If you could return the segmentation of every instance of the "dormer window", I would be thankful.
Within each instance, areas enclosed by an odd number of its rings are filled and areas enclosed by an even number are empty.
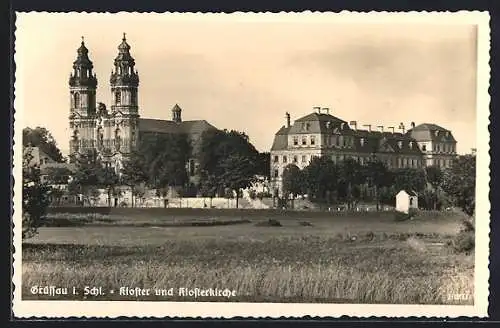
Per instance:
[[[294,146],[297,146],[298,144],[298,137],[296,136],[293,137],[293,142]]]
[[[345,123],[341,123],[341,130],[343,130],[345,126]]]
[[[410,141],[409,144],[409,148],[412,149],[413,149],[413,142]]]
[[[437,129],[435,132],[435,133],[436,138],[439,134],[439,132]]]
[[[283,156],[283,163],[287,163],[287,156]]]
[[[312,136],[311,135],[310,140],[311,145],[315,145],[315,138],[316,137]]]
[[[331,122],[329,121],[327,123],[326,121],[326,125],[325,123],[327,129],[331,127]]]
[[[403,145],[403,142],[402,141],[398,141],[398,147],[401,149]]]
[[[424,145],[426,144],[422,145],[422,151],[426,151],[426,145]]]
[[[303,123],[302,124],[302,129],[303,131],[307,131],[309,130],[310,124],[307,122]]]
[[[360,145],[363,146],[364,146],[365,142],[365,140],[366,139],[362,138],[360,140]]]
[[[307,141],[306,137],[302,137],[302,144],[303,146],[307,145]]]

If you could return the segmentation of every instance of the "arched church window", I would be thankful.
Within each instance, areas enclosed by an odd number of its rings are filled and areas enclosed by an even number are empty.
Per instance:
[[[74,94],[74,104],[75,108],[79,108],[80,106],[80,95],[78,92]]]
[[[115,131],[115,147],[118,151],[120,149],[121,143],[120,129],[118,127]]]
[[[115,104],[119,105],[120,103],[121,105],[121,93],[120,91],[116,91],[115,96]]]
[[[195,174],[195,164],[194,160],[190,159],[192,160],[189,160],[189,172],[190,176],[194,176]]]

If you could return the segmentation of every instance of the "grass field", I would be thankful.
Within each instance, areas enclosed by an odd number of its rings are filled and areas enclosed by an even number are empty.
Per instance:
[[[237,295],[229,301],[262,302],[335,302],[366,303],[443,304],[472,304],[472,298],[450,300],[456,295],[473,295],[474,255],[458,254],[446,245],[459,230],[462,217],[425,218],[397,223],[389,213],[384,217],[321,217],[309,218],[305,212],[303,218],[279,218],[282,227],[259,225],[266,217],[240,215],[232,218],[173,216],[130,218],[122,216],[103,215],[53,214],[51,218],[58,226],[42,227],[36,237],[26,241],[23,247],[23,299],[81,299],[106,300],[113,299],[194,301],[193,297],[174,295],[155,295],[154,290],[174,288],[214,288],[234,290]],[[78,295],[49,296],[31,294],[32,286],[77,287]],[[118,291],[120,287],[149,288],[152,295],[139,297],[110,294],[111,290]],[[83,295],[84,286],[101,287],[105,294],[94,297]],[[197,301],[227,301],[228,297],[213,297],[196,298]]]

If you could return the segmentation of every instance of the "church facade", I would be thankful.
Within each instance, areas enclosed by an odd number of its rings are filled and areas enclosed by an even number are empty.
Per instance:
[[[73,64],[73,69],[69,79],[70,109],[69,124],[71,133],[70,146],[70,156],[85,154],[91,151],[95,151],[100,159],[107,165],[115,168],[118,174],[126,158],[138,147],[141,137],[150,134],[186,134],[191,142],[193,150],[192,157],[187,164],[187,168],[192,181],[196,180],[198,163],[196,157],[200,147],[202,133],[208,130],[216,128],[205,120],[182,121],[182,110],[179,105],[175,104],[172,109],[172,120],[164,120],[141,118],[138,102],[139,86],[139,74],[135,67],[135,61],[130,52],[131,47],[128,43],[124,34],[122,41],[118,47],[118,53],[114,61],[110,79],[110,89],[112,102],[109,107],[102,103],[96,102],[96,93],[98,83],[93,64],[89,57],[89,52],[85,45],[83,38],[80,46],[77,51],[77,57]]]

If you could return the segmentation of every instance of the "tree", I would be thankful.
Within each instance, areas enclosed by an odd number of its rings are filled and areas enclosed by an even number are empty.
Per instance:
[[[303,184],[304,180],[300,168],[293,164],[289,164],[284,168],[283,175],[283,194],[285,195],[285,199],[288,200],[288,196],[292,194],[292,209],[294,206],[294,201],[297,196],[303,192]]]
[[[257,158],[257,162],[256,164],[257,168],[256,170],[258,175],[262,175],[263,176],[268,180],[270,180],[270,153],[268,152],[262,152],[258,154]]]
[[[117,185],[119,181],[118,176],[113,168],[107,166],[99,160],[94,152],[89,152],[89,153],[73,159],[77,166],[77,169],[70,184],[68,186],[68,190],[73,194],[82,194],[90,201],[91,198],[95,197],[95,189],[102,188],[106,189],[108,206],[111,206],[111,195],[114,189]]]
[[[202,138],[202,145],[200,155],[200,169],[216,176],[223,174],[223,170],[220,164],[233,154],[242,157],[246,157],[252,161],[252,164],[255,168],[255,172],[259,171],[258,167],[260,167],[258,158],[260,154],[250,142],[248,137],[245,133],[234,131],[209,130],[203,133]]]
[[[385,164],[378,160],[373,160],[368,162],[365,166],[365,177],[367,178],[369,185],[373,187],[375,192],[376,207],[378,212],[380,205],[380,192],[382,188],[390,186],[392,183],[392,178]]]
[[[96,167],[96,173],[98,181],[97,186],[102,187],[106,190],[107,194],[107,198],[108,206],[112,207],[111,206],[111,196],[114,195],[119,196],[120,191],[115,188],[119,182],[119,178],[114,168],[108,166],[104,166],[100,165],[100,166]]]
[[[475,194],[476,172],[476,159],[475,155],[462,155],[455,158],[450,168],[444,170],[442,188],[450,196],[455,206],[460,207],[468,216],[473,216],[475,212]]]
[[[435,189],[437,189],[442,184],[443,180],[443,172],[439,167],[435,166],[430,166],[425,168],[426,178],[427,182]]]
[[[204,192],[212,194],[213,189],[222,192],[227,187],[237,192],[237,207],[241,188],[248,188],[255,179],[255,175],[262,173],[264,162],[263,157],[250,142],[248,136],[244,133],[236,131],[218,130],[210,130],[203,133],[201,149],[199,156],[199,162],[201,174],[201,178],[200,185]]]
[[[339,187],[339,196],[345,200],[347,204],[348,208],[352,208],[354,203],[353,190],[355,186],[358,186],[363,183],[365,179],[361,165],[353,159],[348,158],[343,161],[339,163],[338,167]]]
[[[44,174],[46,175],[47,183],[53,185],[63,185],[68,184],[69,179],[72,174],[73,174],[72,170],[66,167],[47,167],[45,168],[44,169]]]
[[[37,127],[34,129],[28,127],[23,129],[23,147],[38,147],[46,154],[52,159],[57,162],[64,162],[64,159],[60,150],[57,146],[56,141],[48,130],[42,127]]]
[[[33,158],[33,156],[29,150],[23,152],[23,174],[22,178],[23,186],[23,191],[22,195],[23,199],[22,214],[22,239],[29,238],[36,234],[39,227],[49,205],[49,196],[50,188],[45,184],[41,182],[39,168],[35,165],[30,165]]]
[[[305,184],[304,184],[310,197],[317,200],[330,203],[333,199],[333,195],[338,186],[338,172],[335,163],[330,159],[326,157],[314,157],[306,168],[304,168],[303,173]]]
[[[214,175],[209,174],[206,172],[202,172],[202,177],[200,185],[200,191],[203,197],[209,197],[210,201],[210,207],[212,207],[212,203],[213,197],[217,194],[221,187],[219,182]]]
[[[148,181],[148,176],[146,173],[146,163],[145,159],[143,155],[140,151],[137,151],[132,153],[126,161],[124,161],[123,166],[121,170],[121,182],[126,186],[130,187],[132,196],[132,202],[131,206],[134,207],[135,203],[134,198],[140,196],[142,189],[137,187],[142,185]]]
[[[144,172],[148,178],[148,184],[154,188],[159,192],[166,194],[165,188],[170,187],[177,187],[184,186],[189,180],[186,166],[191,155],[192,148],[186,134],[161,134],[159,135],[149,135],[142,137],[139,149],[141,159],[144,163]]]
[[[230,156],[220,164],[220,168],[225,172],[219,177],[220,181],[220,184],[236,193],[236,209],[239,205],[239,199],[241,196],[241,189],[248,188],[255,180],[255,175],[256,169],[254,163],[250,158],[236,154]]]
[[[425,193],[425,197],[424,198],[426,202],[427,208],[431,207],[435,210],[437,209],[439,204],[443,202],[441,191],[441,187],[443,180],[443,171],[439,167],[435,166],[430,166],[425,168],[426,178],[427,183],[431,186],[432,190]]]
[[[426,184],[425,172],[423,169],[409,168],[402,168],[394,171],[394,184],[397,190],[397,191],[402,190],[412,190],[418,193],[422,192],[425,188]]]
[[[42,173],[45,177],[45,181],[50,187],[50,199],[54,202],[59,205],[63,196],[64,196],[64,191],[57,186],[60,185],[67,185],[70,177],[73,173],[72,170],[67,167],[55,167],[49,166],[44,168]]]

